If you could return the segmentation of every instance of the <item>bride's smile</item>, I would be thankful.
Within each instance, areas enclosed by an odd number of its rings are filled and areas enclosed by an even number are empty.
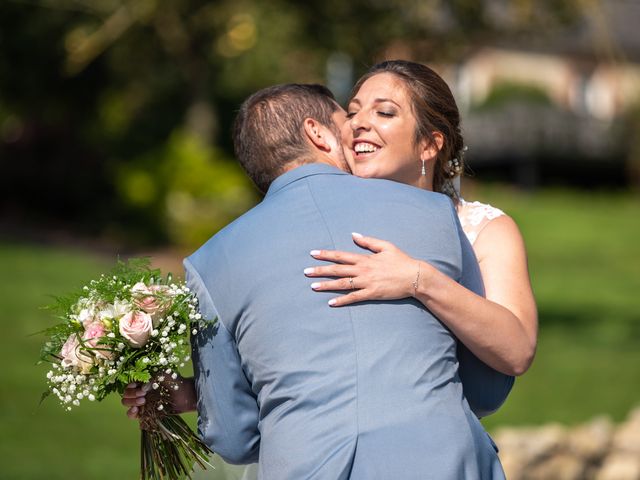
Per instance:
[[[372,143],[365,141],[359,140],[361,141],[354,141],[353,149],[357,157],[362,157],[368,154],[376,152],[380,147]]]
[[[417,123],[411,107],[411,101],[404,85],[396,76],[388,73],[383,73],[366,80],[355,97],[350,101],[347,111],[347,120],[342,127],[342,135],[346,158],[354,174],[362,177],[385,178],[417,186],[420,178],[422,145],[426,142],[416,143],[416,133]]]

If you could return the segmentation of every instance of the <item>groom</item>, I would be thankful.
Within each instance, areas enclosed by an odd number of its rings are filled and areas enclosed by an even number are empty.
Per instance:
[[[192,339],[195,376],[179,390],[175,411],[198,410],[200,435],[214,451],[231,463],[259,462],[259,477],[265,479],[503,478],[495,450],[462,394],[454,336],[414,299],[385,302],[370,302],[333,310],[327,304],[332,294],[314,292],[302,269],[312,261],[311,248],[357,251],[350,232],[357,231],[388,240],[415,257],[427,260],[467,287],[481,294],[482,286],[477,263],[457,221],[451,202],[444,196],[389,181],[361,179],[348,174],[339,139],[339,127],[346,117],[328,90],[321,86],[288,84],[264,89],[244,101],[233,130],[236,155],[247,173],[266,194],[264,201],[214,236],[184,262],[189,286],[197,295],[204,318],[218,318],[216,325],[200,332]],[[511,387],[512,378],[496,373],[462,349],[461,366],[471,385],[465,392],[478,415],[498,408]],[[136,406],[136,398],[125,398],[125,405]]]

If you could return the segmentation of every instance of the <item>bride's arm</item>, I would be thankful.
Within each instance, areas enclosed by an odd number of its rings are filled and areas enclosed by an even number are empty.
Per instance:
[[[343,277],[336,280],[314,283],[314,290],[355,290],[346,295],[333,299],[330,304],[337,307],[366,300],[390,300],[414,296],[434,314],[482,361],[499,371],[509,375],[521,375],[528,369],[534,357],[537,340],[537,313],[529,278],[524,243],[516,225],[508,216],[502,216],[490,222],[479,235],[474,247],[479,263],[486,291],[486,299],[473,293],[426,262],[416,260],[405,254],[391,243],[369,237],[353,237],[357,244],[372,251],[372,256],[325,250],[313,255],[316,259],[332,261],[339,264],[306,269],[305,274],[314,277]]]
[[[528,272],[527,259],[524,241],[516,224],[509,216],[504,215],[490,221],[480,233],[473,246],[479,265],[484,285],[486,300],[481,297],[477,300],[470,297],[461,298],[460,301],[467,301],[477,320],[477,333],[454,318],[455,313],[450,311],[447,323],[461,341],[480,358],[491,366],[508,374],[521,375],[531,366],[536,350],[538,325],[537,310]],[[428,306],[440,300],[436,292]],[[487,338],[483,339],[481,331],[484,327],[489,330],[483,332]],[[488,337],[495,336],[493,341]]]

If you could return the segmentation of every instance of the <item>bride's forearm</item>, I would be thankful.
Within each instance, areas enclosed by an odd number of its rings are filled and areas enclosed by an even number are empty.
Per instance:
[[[426,262],[420,262],[420,276],[417,283],[414,296],[445,324],[476,356],[491,367],[508,375],[520,375],[526,371],[532,362],[535,351],[535,340],[530,337],[519,318],[507,308],[478,295],[461,285]]]
[[[486,243],[493,249],[481,256],[480,268],[488,299],[477,295],[425,262],[419,262],[421,273],[417,276],[417,260],[409,256],[389,242],[371,237],[354,236],[354,240],[359,246],[372,251],[372,256],[347,252],[322,250],[311,252],[314,258],[334,263],[305,269],[305,275],[312,277],[336,277],[336,279],[312,283],[311,287],[316,291],[347,290],[347,294],[331,299],[328,303],[334,308],[368,300],[393,300],[414,296],[444,323],[476,356],[495,369],[510,375],[520,375],[530,366],[535,350],[537,331],[537,315],[528,277],[524,249],[515,232],[506,232],[494,228],[497,238],[491,231]],[[494,245],[500,245],[500,250],[496,252]],[[415,288],[411,281],[418,279]]]

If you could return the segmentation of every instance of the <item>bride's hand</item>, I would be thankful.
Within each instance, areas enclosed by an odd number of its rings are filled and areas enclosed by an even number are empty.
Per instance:
[[[311,286],[316,291],[329,291],[350,290],[348,294],[330,300],[329,305],[336,307],[369,300],[392,300],[410,297],[414,295],[414,282],[417,276],[419,262],[407,255],[390,242],[354,233],[352,238],[356,244],[374,253],[369,255],[329,250],[315,250],[310,253],[315,259],[333,262],[333,265],[311,267],[304,270],[305,275],[309,277],[337,277],[333,280],[314,282]]]

